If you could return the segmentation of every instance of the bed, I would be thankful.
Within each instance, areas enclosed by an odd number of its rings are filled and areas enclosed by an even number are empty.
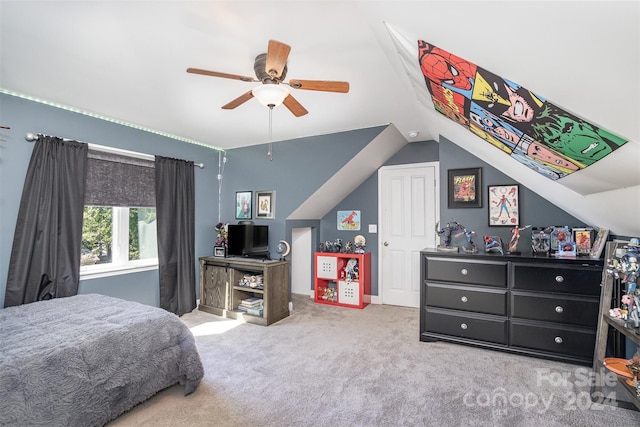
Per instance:
[[[192,333],[177,316],[162,309],[98,294],[89,294],[37,302],[0,310],[0,426],[14,425],[102,426],[161,390],[178,383],[184,384],[184,394],[188,395],[195,391],[204,374],[202,363]]]

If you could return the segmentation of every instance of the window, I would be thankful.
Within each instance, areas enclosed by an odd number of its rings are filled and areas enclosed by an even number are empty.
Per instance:
[[[143,267],[152,267],[157,265],[156,212],[155,208],[101,207],[94,206],[85,206],[84,210],[81,259],[81,273],[87,274],[102,273],[110,271],[126,270]]]
[[[136,269],[158,268],[155,197],[154,162],[148,159],[142,159],[125,155],[121,152],[116,153],[92,150],[90,146],[83,224],[81,260],[80,272],[82,277],[97,275],[104,275]]]

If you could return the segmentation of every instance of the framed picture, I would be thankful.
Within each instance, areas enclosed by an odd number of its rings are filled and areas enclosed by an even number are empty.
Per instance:
[[[489,205],[488,209],[489,219],[489,226],[509,226],[511,227],[519,225],[519,185],[514,184],[510,185],[488,186],[488,199]]]
[[[252,191],[242,191],[240,192],[236,192],[236,212],[235,219],[252,219]]]
[[[448,170],[448,208],[478,208],[482,207],[482,197],[481,168],[471,168],[467,169],[454,169]]]
[[[343,210],[341,211],[337,211],[337,230],[345,230],[356,231],[360,230],[361,220],[361,212],[358,210]]]
[[[591,257],[594,258],[599,259],[606,245],[608,239],[609,231],[608,229],[599,229],[596,234],[591,251]]]
[[[223,246],[215,246],[214,249],[214,257],[225,257],[226,255],[226,248]]]
[[[576,253],[579,255],[590,255],[593,241],[593,228],[573,228],[573,239],[576,244]]]
[[[557,255],[560,257],[576,257],[577,254],[576,249],[576,242],[572,242],[570,241],[563,243],[559,244]]]
[[[267,219],[275,219],[275,191],[256,191],[256,203],[257,209],[256,214],[256,218]]]
[[[567,226],[554,226],[550,234],[550,252],[558,252],[561,245],[573,241],[571,229]]]

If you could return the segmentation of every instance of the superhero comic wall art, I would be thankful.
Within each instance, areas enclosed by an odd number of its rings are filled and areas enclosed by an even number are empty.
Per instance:
[[[550,102],[543,97],[519,85],[424,41],[418,41],[418,60],[428,90],[436,110],[535,171],[551,179],[556,180],[594,164],[627,142],[623,139],[602,128],[590,123]]]

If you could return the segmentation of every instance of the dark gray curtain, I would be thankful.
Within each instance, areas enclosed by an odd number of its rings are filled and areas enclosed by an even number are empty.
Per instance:
[[[196,306],[195,277],[195,230],[194,171],[193,162],[156,156],[155,161],[157,233],[159,272],[160,298],[160,307],[179,316],[192,311]]]
[[[88,149],[87,144],[74,141],[66,141],[56,137],[40,135],[33,149],[23,188],[9,266],[5,297],[5,307],[19,305],[52,298],[72,296],[78,293],[82,229]]]

